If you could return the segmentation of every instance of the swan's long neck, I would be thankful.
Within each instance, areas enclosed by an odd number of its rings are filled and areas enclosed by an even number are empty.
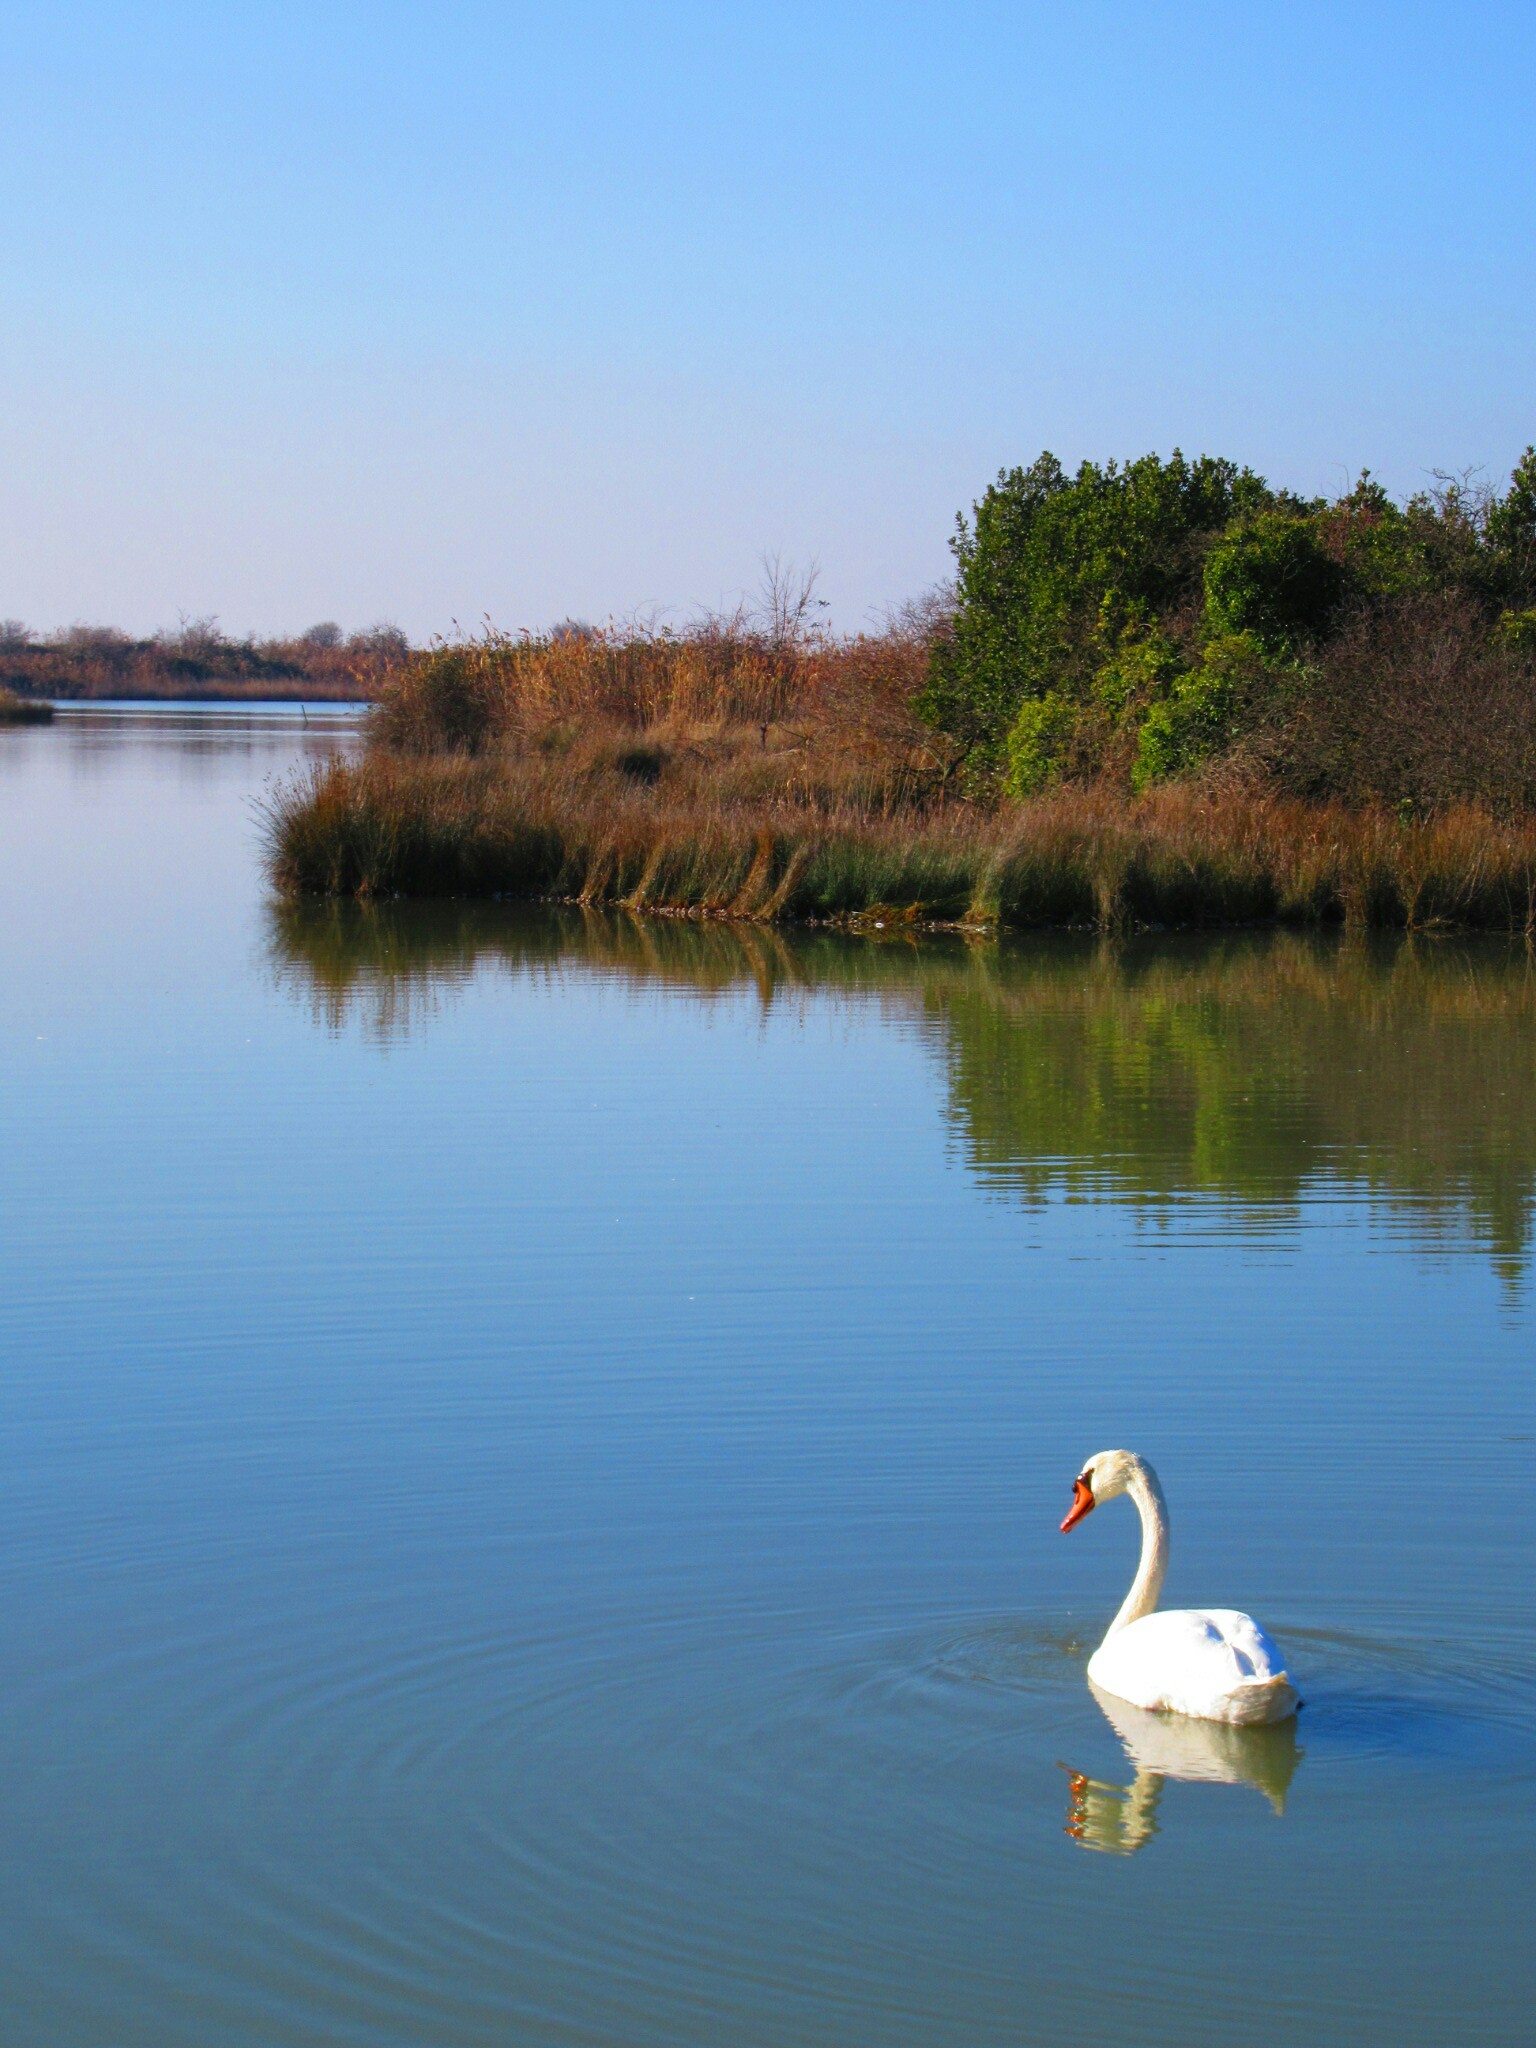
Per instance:
[[[1138,1463],[1125,1489],[1137,1507],[1142,1527],[1142,1551],[1136,1575],[1126,1599],[1109,1627],[1106,1638],[1156,1609],[1167,1572],[1170,1538],[1167,1508],[1156,1475],[1147,1467]]]

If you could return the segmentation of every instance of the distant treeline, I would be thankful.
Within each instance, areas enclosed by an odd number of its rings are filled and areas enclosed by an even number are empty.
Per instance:
[[[176,628],[138,640],[115,628],[79,625],[40,638],[19,620],[0,620],[0,687],[26,699],[367,699],[377,695],[387,671],[411,652],[405,635],[390,625],[346,635],[335,623],[325,622],[291,638],[233,639],[222,632],[214,619],[185,620]]]

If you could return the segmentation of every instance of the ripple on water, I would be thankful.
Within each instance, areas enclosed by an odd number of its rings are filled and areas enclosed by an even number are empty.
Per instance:
[[[1077,1770],[1120,1754],[1084,1678],[1089,1645],[1063,1616],[994,1616],[847,1631],[729,1618],[613,1616],[606,1628],[444,1632],[402,1654],[397,1636],[286,1640],[254,1654],[250,1635],[138,1648],[98,1674],[129,1726],[154,1727],[206,1838],[181,1875],[141,1888],[128,1861],[97,1867],[79,1901],[101,1947],[174,1959],[181,1991],[212,1999],[242,1974],[231,1960],[259,1945],[269,2017],[309,2014],[341,1986],[386,2038],[429,2038],[445,1997],[489,2024],[531,2024],[561,2002],[661,2019],[682,2000],[749,2011],[770,1977],[838,2014],[869,2001],[890,2012],[942,1980],[972,2008],[1005,2010],[1017,1992],[1016,1957],[978,1927],[978,1898],[1015,1899],[1023,1871],[1062,1855],[1062,1760]],[[1284,1631],[1307,1692],[1297,1761],[1319,1784],[1397,1763],[1453,1776],[1466,1766],[1529,1764],[1532,1711],[1516,1657],[1479,1660],[1352,1635]],[[1030,1884],[1031,1940],[1071,1940],[1072,1894]],[[1203,1826],[1241,1813],[1206,1802]]]

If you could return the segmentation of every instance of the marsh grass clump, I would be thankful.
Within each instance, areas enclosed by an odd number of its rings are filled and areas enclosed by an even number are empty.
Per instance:
[[[7,688],[0,687],[0,724],[38,724],[50,722],[54,716],[54,708],[50,700],[25,697]]]
[[[605,776],[533,759],[501,764],[473,758],[405,759],[376,754],[327,764],[276,793],[266,817],[271,871],[280,888],[295,896],[535,897],[762,922],[777,920],[1119,929],[1275,922],[1411,929],[1478,927],[1536,933],[1536,819],[1501,821],[1470,807],[1419,818],[1278,799],[1214,799],[1175,787],[1129,802],[1108,791],[1063,791],[988,813],[963,805],[881,814],[853,805],[748,804],[696,789],[673,800],[612,770]]]

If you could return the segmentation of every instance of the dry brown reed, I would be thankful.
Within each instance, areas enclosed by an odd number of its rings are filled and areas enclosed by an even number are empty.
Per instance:
[[[1428,814],[1408,805],[1303,801],[1230,771],[1224,783],[1164,785],[1132,801],[1122,784],[1069,785],[1021,804],[973,801],[954,772],[963,757],[912,712],[936,631],[931,619],[852,640],[747,630],[738,619],[677,634],[573,629],[537,638],[487,634],[413,657],[394,674],[372,716],[364,757],[331,765],[277,794],[268,817],[270,871],[282,891],[370,897],[538,896],[733,919],[1117,928],[1271,922],[1412,928],[1464,925],[1536,933],[1536,817],[1449,800]]]
[[[1271,922],[1398,928],[1481,927],[1536,934],[1536,820],[1503,821],[1465,807],[1425,819],[1277,799],[1209,798],[1187,788],[1164,788],[1131,804],[1108,790],[1070,790],[992,812],[961,804],[898,807],[847,791],[750,793],[742,781],[664,767],[654,779],[635,779],[619,763],[537,757],[404,759],[376,752],[354,762],[336,761],[277,794],[268,817],[273,880],[286,892],[368,896],[532,896],[759,921],[798,919],[1003,926],[1190,926]]]
[[[32,724],[49,722],[54,716],[52,703],[45,700],[24,697],[0,686],[0,724]]]
[[[771,767],[760,759],[755,780],[791,783],[810,766],[816,780],[866,780],[872,767],[890,802],[910,801],[943,782],[956,750],[915,716],[911,706],[926,673],[930,641],[923,627],[839,640],[817,635],[778,641],[733,622],[698,626],[686,633],[575,629],[537,637],[488,632],[473,640],[438,646],[408,662],[391,677],[370,723],[374,746],[400,754],[488,753],[593,759],[628,752],[633,772],[643,777],[667,757],[739,766],[747,755],[773,756]]]

